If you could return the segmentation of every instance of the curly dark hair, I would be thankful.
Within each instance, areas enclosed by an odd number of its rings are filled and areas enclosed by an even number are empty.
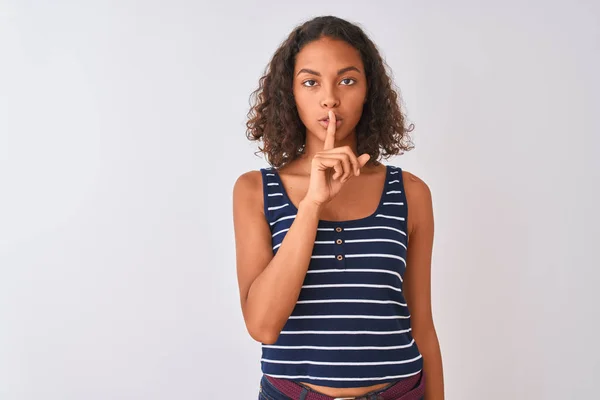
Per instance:
[[[262,140],[264,144],[256,153],[265,152],[268,164],[278,168],[296,159],[305,151],[306,129],[299,116],[293,93],[293,73],[297,54],[307,44],[324,37],[345,41],[359,51],[364,65],[367,82],[367,99],[360,119],[356,127],[358,154],[368,153],[371,157],[368,162],[377,165],[380,157],[386,158],[412,150],[414,146],[408,134],[414,129],[413,123],[406,129],[405,118],[400,107],[398,94],[387,71],[388,67],[377,48],[360,27],[336,16],[321,16],[312,19],[296,27],[276,51],[259,82],[259,86],[250,96],[251,108],[248,115],[246,135],[250,141]]]

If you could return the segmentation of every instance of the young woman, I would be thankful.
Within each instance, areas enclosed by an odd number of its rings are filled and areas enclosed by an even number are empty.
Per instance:
[[[261,78],[248,124],[248,139],[264,141],[261,150],[267,156],[270,167],[242,174],[235,183],[233,193],[237,270],[242,311],[249,334],[262,345],[262,372],[259,399],[415,399],[443,400],[442,360],[431,311],[430,276],[434,226],[431,195],[428,186],[416,176],[395,166],[382,164],[378,160],[412,149],[397,95],[376,47],[359,27],[337,17],[316,17],[295,29],[274,54],[265,76]]]

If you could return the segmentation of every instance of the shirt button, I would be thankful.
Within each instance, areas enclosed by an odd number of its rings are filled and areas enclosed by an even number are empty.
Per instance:
[[[337,257],[338,258],[336,259],[341,261],[343,258],[343,256],[342,255],[338,255]]]
[[[338,244],[342,244],[342,240],[341,239],[337,239],[336,242]]]
[[[338,232],[338,233],[342,231],[342,228],[340,227],[336,227],[336,232]]]

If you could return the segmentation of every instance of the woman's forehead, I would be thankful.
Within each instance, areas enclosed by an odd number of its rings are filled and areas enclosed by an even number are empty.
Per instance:
[[[304,45],[303,47],[297,55],[296,58],[297,62],[304,59],[309,60],[317,59],[321,61],[324,57],[328,57],[331,59],[351,59],[353,60],[360,59],[360,54],[358,50],[348,43],[342,40],[327,38],[322,38]]]
[[[317,72],[321,74],[336,74],[340,69],[353,66],[362,72],[363,68],[362,60],[358,51],[348,43],[338,40],[325,40],[322,39],[308,44],[297,54],[295,65],[295,76],[301,69],[306,69]]]

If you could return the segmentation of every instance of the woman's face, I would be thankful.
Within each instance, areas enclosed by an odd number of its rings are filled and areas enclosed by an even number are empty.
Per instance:
[[[293,92],[299,115],[307,130],[307,139],[309,134],[316,135],[320,140],[325,141],[327,122],[319,121],[327,116],[329,110],[333,110],[338,118],[336,129],[336,142],[342,140],[354,132],[355,128],[361,117],[367,93],[367,81],[359,51],[346,42],[329,38],[323,38],[305,45],[297,55],[294,71],[293,86]]]

